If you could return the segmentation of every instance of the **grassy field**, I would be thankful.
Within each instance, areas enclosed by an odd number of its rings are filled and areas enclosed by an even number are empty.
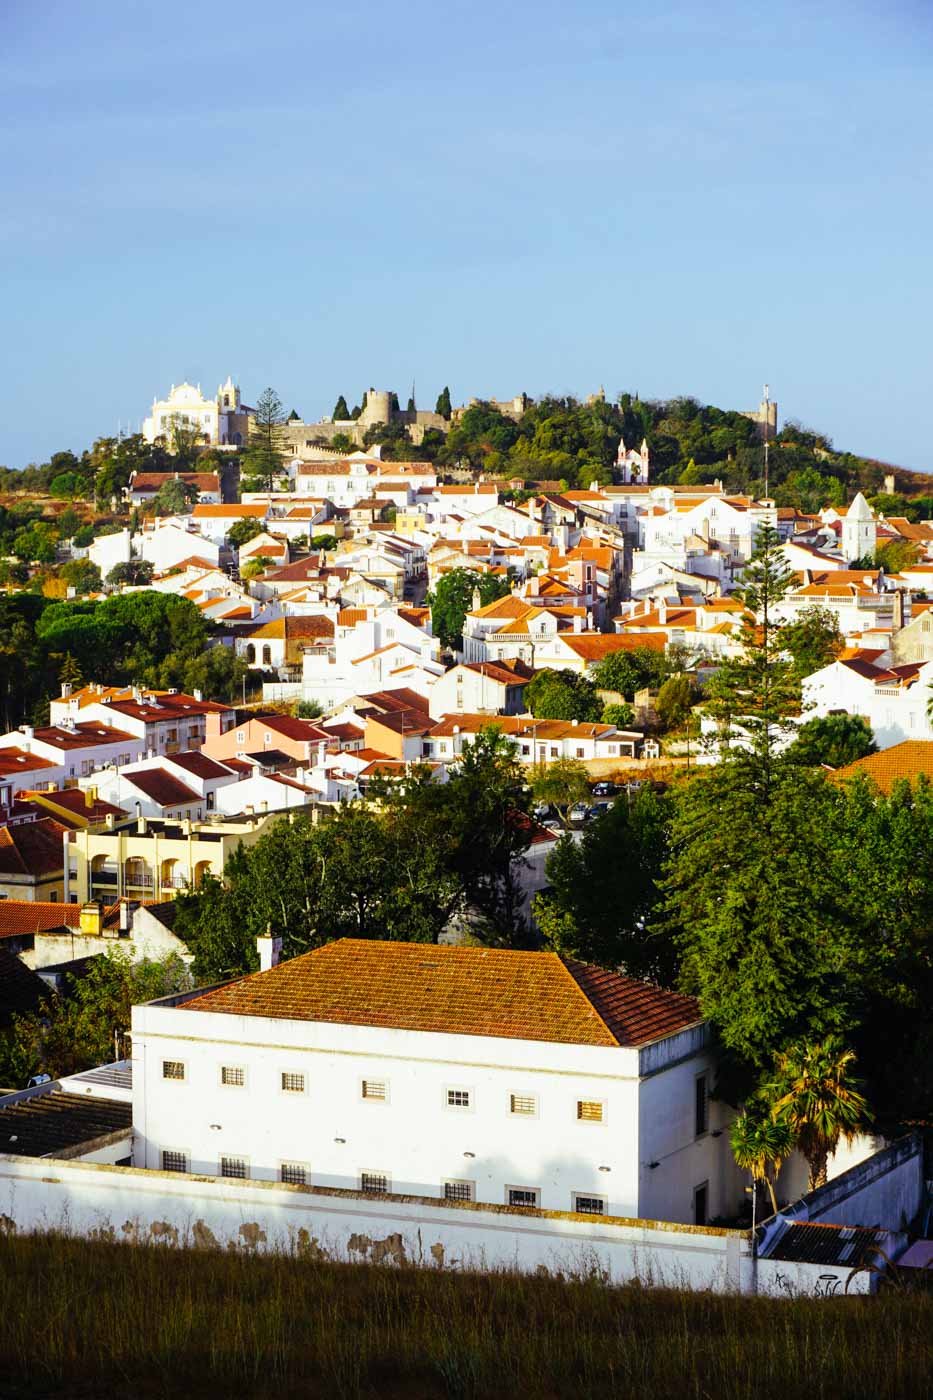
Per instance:
[[[773,1396],[777,1400],[905,1400],[933,1393],[933,1298],[888,1294],[874,1298],[777,1301],[607,1285],[597,1278],[571,1280],[503,1274],[482,1276],[384,1266],[332,1264],[288,1258],[82,1242],[57,1235],[0,1240],[0,1397],[217,1397],[418,1397],[461,1398],[637,1397],[641,1400],[734,1400]]]

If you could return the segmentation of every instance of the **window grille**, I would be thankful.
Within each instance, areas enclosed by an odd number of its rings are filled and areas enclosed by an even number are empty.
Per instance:
[[[445,1181],[444,1186],[444,1199],[451,1201],[474,1201],[475,1185],[468,1181]]]

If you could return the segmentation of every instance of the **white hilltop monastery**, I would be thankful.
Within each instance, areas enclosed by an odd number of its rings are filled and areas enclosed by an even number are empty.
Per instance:
[[[220,445],[237,447],[246,442],[249,430],[249,419],[254,410],[242,404],[239,386],[228,376],[227,382],[219,386],[215,400],[207,399],[202,395],[201,386],[188,383],[173,385],[167,398],[153,401],[150,415],[143,422],[142,433],[147,442],[152,443],[162,437],[170,447],[173,425],[177,423],[186,426],[199,428],[204,445],[213,446]]]

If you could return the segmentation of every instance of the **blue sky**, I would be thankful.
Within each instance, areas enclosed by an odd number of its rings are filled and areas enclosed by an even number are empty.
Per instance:
[[[407,395],[413,378],[424,406],[449,382],[455,403],[471,395],[638,390],[645,398],[687,393],[724,407],[753,407],[767,378],[782,412],[828,432],[837,446],[933,470],[927,420],[931,373],[933,181],[933,7],[924,0],[776,0],[768,7],[730,0],[614,0],[412,3],[209,0],[0,0],[0,463],[18,467],[140,420],[171,383],[190,377],[211,391],[232,371],[250,402],[267,383],[309,420],[331,410],[340,392],[353,404],[370,383]]]

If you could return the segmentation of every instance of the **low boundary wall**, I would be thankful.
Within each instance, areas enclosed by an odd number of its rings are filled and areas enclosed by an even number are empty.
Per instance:
[[[647,1285],[742,1293],[769,1292],[788,1294],[786,1278],[778,1285],[766,1260],[755,1261],[751,1233],[745,1231],[457,1202],[414,1196],[382,1196],[353,1191],[177,1174],[81,1161],[0,1155],[0,1233],[27,1233],[59,1230],[82,1237],[123,1242],[290,1253],[297,1257],[477,1270],[510,1270],[579,1276],[597,1273],[613,1284],[636,1279]],[[850,1270],[800,1265],[794,1268],[793,1292],[844,1292]]]

